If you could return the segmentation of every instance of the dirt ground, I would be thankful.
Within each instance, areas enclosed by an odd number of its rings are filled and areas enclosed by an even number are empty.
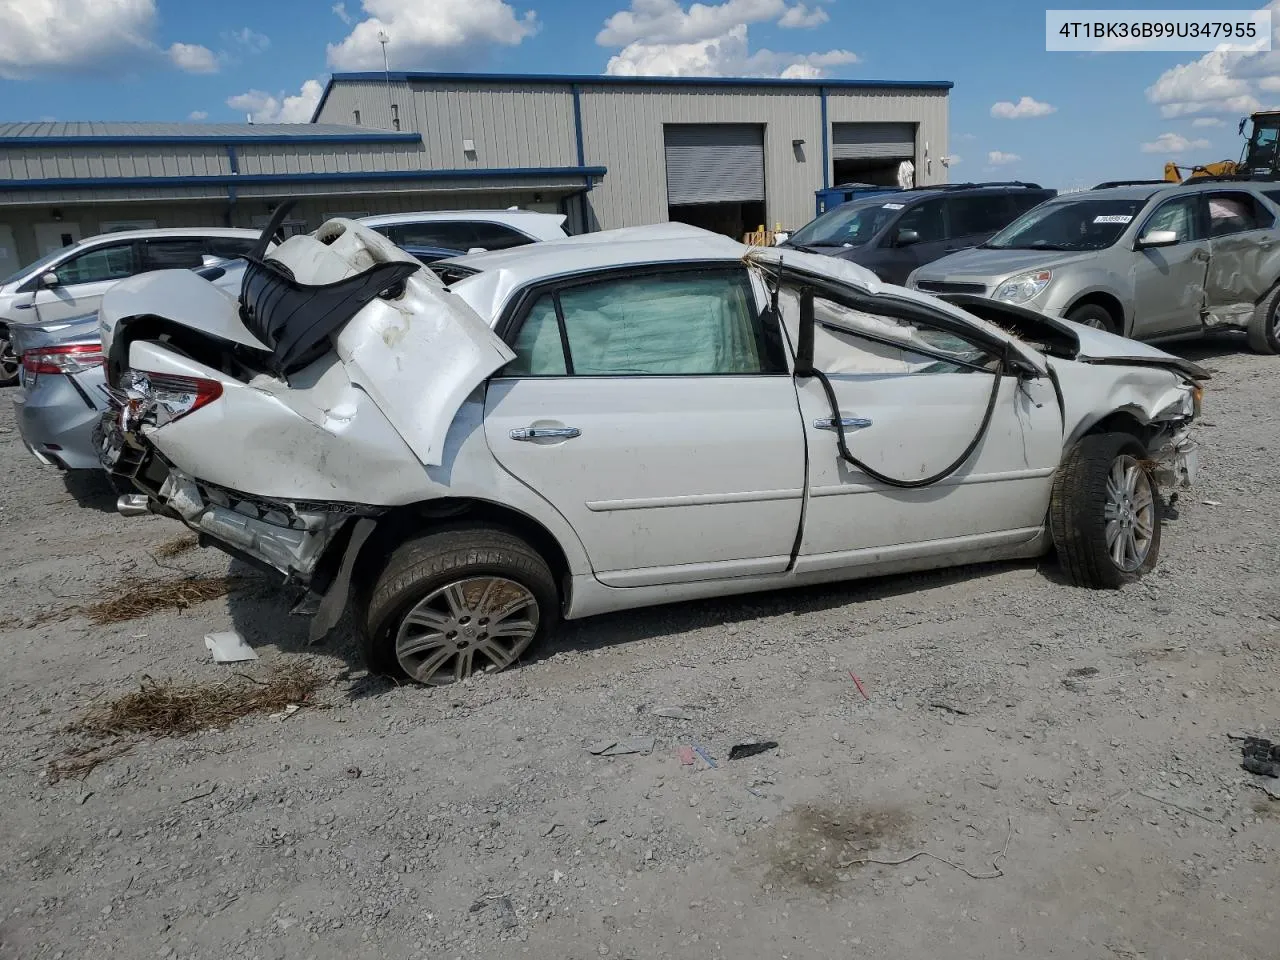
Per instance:
[[[1202,480],[1166,525],[1161,568],[1137,586],[1112,594],[1065,587],[1051,563],[1004,565],[657,609],[577,623],[520,669],[431,692],[370,678],[346,638],[307,648],[306,625],[271,584],[211,551],[185,550],[179,525],[159,518],[121,519],[103,482],[42,469],[21,447],[7,397],[0,393],[0,522],[8,612],[0,639],[0,959],[16,958],[634,958],[1025,957],[1257,960],[1280,957],[1280,807],[1240,765],[1239,731],[1280,738],[1280,471],[1280,363],[1226,341],[1178,350],[1214,369],[1201,430]],[[89,710],[151,682],[244,684],[305,661],[324,677],[312,703],[285,719],[256,716],[183,737],[106,740],[108,757],[83,778],[54,773],[94,740],[66,730]],[[79,608],[119,597],[123,581],[227,574],[245,574],[227,596],[97,626]],[[202,636],[234,627],[247,635],[262,659],[236,668],[212,664]],[[596,757],[590,747],[652,736],[652,753]],[[780,748],[729,761],[731,745],[762,738]],[[681,763],[680,747],[697,745],[715,762]]]

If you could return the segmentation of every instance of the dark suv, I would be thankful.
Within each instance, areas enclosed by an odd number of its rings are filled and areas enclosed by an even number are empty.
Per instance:
[[[843,258],[872,270],[882,281],[902,285],[913,270],[958,250],[981,244],[1022,214],[1057,194],[1033,183],[1005,182],[997,183],[970,183],[917,188],[853,200],[821,215],[789,237],[781,246]]]

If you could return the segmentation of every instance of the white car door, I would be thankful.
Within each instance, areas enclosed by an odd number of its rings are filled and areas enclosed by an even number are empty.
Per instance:
[[[1022,380],[1010,375],[1002,378],[988,431],[967,461],[954,474],[933,485],[908,489],[882,483],[845,461],[839,454],[830,401],[817,378],[801,378],[799,396],[809,443],[809,500],[796,570],[801,572],[945,553],[964,548],[1007,543],[1036,536],[1045,519],[1052,481],[1062,450],[1062,419],[1052,383],[1047,376]],[[992,390],[995,356],[951,333],[849,310],[818,298],[814,366],[827,373],[840,407],[850,453],[880,474],[903,481],[932,476],[958,459],[979,430]]]
[[[37,277],[33,303],[40,322],[57,321],[90,313],[98,309],[102,296],[116,282],[139,273],[141,269],[137,244],[133,241],[124,241],[117,243],[105,243],[76,254],[46,272],[55,274],[58,282],[52,287],[45,287]]]
[[[485,427],[489,445],[501,465],[547,499],[573,525],[601,582],[616,586],[638,586],[785,571],[800,527],[805,469],[804,434],[777,321],[760,311],[756,288],[742,265],[697,268],[614,271],[527,291],[503,334],[518,356],[487,387]]]

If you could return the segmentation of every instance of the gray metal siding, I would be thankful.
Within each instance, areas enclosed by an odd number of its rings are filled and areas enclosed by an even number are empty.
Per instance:
[[[831,89],[828,94],[828,119],[831,124],[854,122],[914,123],[916,127],[915,163],[917,185],[928,185],[947,182],[947,172],[938,159],[948,154],[948,112],[949,102],[946,90],[912,89],[903,90],[881,89],[852,90],[846,89]]]
[[[421,169],[421,152],[416,144],[303,144],[279,146],[243,145],[236,147],[240,174],[297,174],[301,173],[397,171]]]
[[[345,82],[333,86],[316,121],[321,124],[336,124],[351,127],[355,125],[355,110],[360,112],[360,123],[356,130],[379,130],[395,132],[391,104],[397,105],[401,126],[400,132],[417,132],[414,92],[406,81],[392,81],[390,85],[382,82]]]
[[[694,125],[666,125],[664,132],[668,203],[672,205],[698,204],[712,202],[763,201],[765,197],[763,126],[747,124],[698,124]]]
[[[816,89],[801,91],[767,87],[728,90],[722,87],[653,87],[583,86],[582,107],[587,164],[605,165],[609,172],[588,196],[595,228],[601,229],[666,221],[668,217],[663,125],[710,123],[758,124],[763,126],[766,187],[766,221],[798,227],[813,217],[814,192],[822,186],[821,111]],[[803,145],[793,148],[793,140],[805,140]]]
[[[831,144],[831,155],[833,159],[862,159],[875,158],[898,159],[915,159],[915,125],[910,123],[865,122],[861,123],[841,123],[833,124]]]
[[[186,176],[198,176],[231,173],[226,147],[215,144],[190,144],[192,145],[152,146],[141,145],[121,146],[20,147],[0,148],[0,179],[28,180],[33,179]],[[290,147],[280,146],[276,150],[287,151]]]

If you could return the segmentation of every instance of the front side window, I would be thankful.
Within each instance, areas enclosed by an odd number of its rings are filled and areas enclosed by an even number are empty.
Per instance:
[[[1206,194],[1210,237],[1220,237],[1270,227],[1275,220],[1250,193],[1225,191]]]
[[[828,374],[906,375],[973,372],[994,369],[996,359],[992,354],[963,338],[949,332],[883,315],[868,313],[819,297],[815,299],[815,366]]]
[[[896,234],[904,230],[913,230],[918,234],[919,242],[925,243],[943,241],[946,235],[943,217],[943,202],[940,198],[920,203],[903,214],[896,225]]]
[[[461,251],[465,251],[477,245],[474,241],[475,235],[472,225],[467,223],[438,221],[412,224],[403,224],[392,226],[389,230],[389,235],[394,242],[401,246],[419,246],[445,248]]]
[[[57,267],[56,272],[60,286],[125,279],[140,272],[135,247],[131,242],[127,244],[99,247],[76,256]]]
[[[228,259],[234,259],[246,256],[257,245],[257,240],[248,238],[212,237],[207,239],[207,252],[212,256]]]
[[[985,244],[983,248],[1074,251],[1099,250],[1113,245],[1127,229],[1144,204],[1145,199],[1091,199],[1058,201],[1041,204],[1006,227]]]
[[[1194,196],[1175,198],[1163,204],[1152,214],[1143,231],[1144,235],[1153,231],[1173,231],[1178,234],[1178,243],[1201,239],[1197,214],[1198,198]]]
[[[572,286],[544,294],[536,301],[517,332],[513,346],[518,358],[506,367],[506,376],[620,376],[723,375],[785,372],[785,362],[772,319],[759,314],[746,270],[675,272],[607,280]]]

